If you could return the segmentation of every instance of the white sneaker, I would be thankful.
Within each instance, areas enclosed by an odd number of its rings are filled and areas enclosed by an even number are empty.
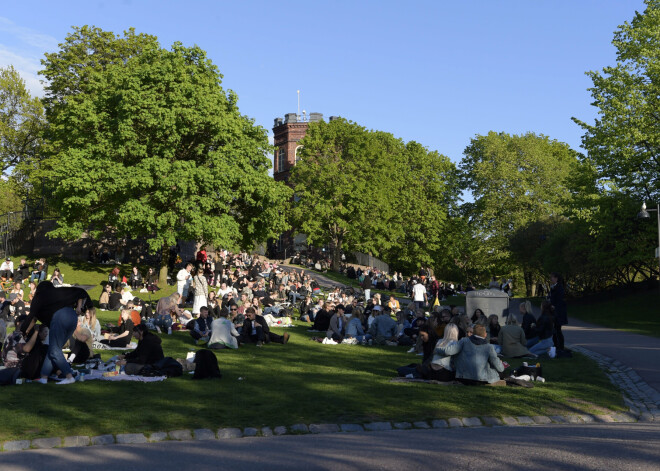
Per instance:
[[[412,379],[414,378],[413,374],[407,374],[405,377],[405,378]]]
[[[57,383],[58,385],[67,384],[71,384],[76,382],[75,378],[71,377],[73,378],[66,378],[58,383]]]
[[[172,329],[170,326],[168,329],[168,335],[171,335],[172,333]]]
[[[409,353],[415,353],[416,350],[414,346],[413,348],[410,349],[406,352]]]
[[[33,381],[33,382],[42,384],[46,384],[48,383],[48,379],[46,378],[40,378]]]
[[[160,335],[161,331],[161,330],[159,326],[155,326],[157,333],[159,333]]]
[[[555,358],[556,356],[556,347],[552,346],[554,347],[551,347],[548,354],[550,358]]]

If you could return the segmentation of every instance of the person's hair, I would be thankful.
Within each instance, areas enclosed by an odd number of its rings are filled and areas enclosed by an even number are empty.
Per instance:
[[[97,317],[96,316],[96,311],[95,307],[92,307],[86,310],[90,313],[89,324],[90,328],[93,329],[96,324]]]
[[[115,267],[111,272],[112,275],[118,276],[120,271],[119,267]]]
[[[118,284],[116,287],[115,291],[119,293],[121,293],[123,289],[121,285],[122,284]]]
[[[524,306],[525,312],[526,313],[532,314],[533,312],[533,308],[531,303],[532,302],[528,300],[524,302],[523,301],[522,306]]]
[[[494,324],[493,320],[497,321],[494,323],[499,323],[499,319],[498,315],[494,314],[492,314],[488,316],[488,323],[490,324]]]
[[[53,272],[53,275],[56,273],[54,272],[61,273],[59,268],[56,267]]]
[[[200,314],[202,310],[206,311],[207,313],[209,310],[210,309],[206,306],[202,306],[201,308],[200,306]]]
[[[249,307],[245,310],[245,314],[256,314],[256,309],[255,311],[254,307]]]
[[[227,318],[229,315],[229,310],[226,308],[222,308],[220,311],[220,317]]]
[[[352,316],[352,317],[356,317],[360,320],[360,324],[364,322],[364,310],[361,306],[357,306],[353,309]]]
[[[188,262],[185,267],[188,268],[189,266],[192,267],[194,266],[193,263]]]
[[[551,317],[555,316],[554,315],[554,308],[549,300],[545,300],[542,302],[541,309],[541,315],[545,314]]]
[[[459,331],[458,327],[453,324],[448,324],[444,330],[444,335],[442,339],[438,345],[443,348],[449,345],[450,342],[454,341],[458,341]]]
[[[477,321],[481,315],[484,315],[483,311],[479,308],[476,308],[471,318],[472,323],[476,323]],[[477,314],[478,311],[481,314]]]
[[[553,277],[557,279],[557,284],[561,286],[564,286],[564,280],[561,274],[557,272],[553,272],[552,274],[551,272],[551,277]]]
[[[477,324],[473,326],[473,334],[479,337],[485,338],[487,334],[485,325]]]
[[[138,332],[139,331],[143,336],[148,332],[148,328],[147,325],[143,324],[140,323],[133,326],[133,330],[134,332]]]
[[[512,313],[514,312],[510,312],[508,316],[506,321],[506,325],[518,325],[518,322],[516,316]]]

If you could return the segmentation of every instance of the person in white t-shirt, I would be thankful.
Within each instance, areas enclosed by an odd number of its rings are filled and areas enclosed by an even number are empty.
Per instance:
[[[10,257],[7,257],[5,261],[0,265],[0,277],[2,277],[8,280],[9,279],[13,277],[14,267],[13,262],[12,262]]]
[[[414,284],[412,291],[413,291],[413,300],[415,304],[418,309],[423,309],[424,305],[427,304],[428,299],[427,296],[427,291],[424,285],[417,279],[415,286]]]
[[[178,272],[177,277],[177,292],[182,296],[183,302],[187,298],[189,286],[190,286],[192,278],[190,274],[193,267],[192,263],[188,263],[185,267]]]

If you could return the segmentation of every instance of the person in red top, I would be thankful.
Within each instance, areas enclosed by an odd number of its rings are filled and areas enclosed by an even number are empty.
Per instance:
[[[196,261],[205,264],[207,260],[207,253],[204,246],[203,245],[197,253],[196,257]]]

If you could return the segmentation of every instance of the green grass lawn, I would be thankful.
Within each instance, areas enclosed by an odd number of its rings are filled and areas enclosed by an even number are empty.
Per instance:
[[[568,302],[568,315],[584,321],[629,332],[660,337],[660,293],[654,290],[597,303],[585,304]]]
[[[374,347],[343,345],[324,345],[311,341],[305,325],[296,321],[296,327],[289,329],[291,340],[286,346],[272,344],[259,348],[249,344],[236,351],[216,351],[223,376],[221,380],[193,381],[189,375],[156,383],[86,381],[66,386],[31,384],[2,388],[4,408],[0,425],[0,440],[29,439],[46,436],[95,435],[110,433],[165,431],[183,428],[205,428],[290,425],[297,423],[348,423],[384,420],[409,421],[451,417],[543,415],[624,410],[621,394],[593,361],[577,354],[574,359],[542,360],[546,382],[533,388],[444,386],[412,383],[391,383],[396,367],[420,361],[420,357],[407,353],[404,347]],[[96,303],[100,294],[100,284],[112,267],[61,262],[57,264],[65,274],[65,282],[96,285],[90,292]],[[167,356],[184,357],[188,351],[198,349],[187,332],[175,332],[170,336],[162,334],[163,348]],[[98,312],[101,323],[117,321],[118,312]],[[118,352],[101,351],[106,359]],[[168,287],[157,294],[168,294],[174,288]],[[284,329],[272,329],[279,334]]]

